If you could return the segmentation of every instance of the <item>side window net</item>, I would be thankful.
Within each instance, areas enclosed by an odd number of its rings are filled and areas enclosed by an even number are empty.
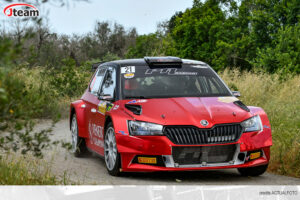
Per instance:
[[[101,90],[101,95],[108,95],[112,97],[114,97],[114,95],[116,84],[116,72],[114,68],[110,69],[109,69],[107,73],[103,84]]]

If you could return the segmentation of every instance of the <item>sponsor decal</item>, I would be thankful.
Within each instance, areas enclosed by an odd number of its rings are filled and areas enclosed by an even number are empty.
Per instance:
[[[124,78],[129,79],[134,77],[134,73],[127,73],[129,74],[124,74]]]
[[[129,101],[128,104],[136,103],[138,101],[135,100],[131,100],[133,101]]]
[[[137,103],[144,103],[148,101],[145,99],[141,99],[143,100],[137,100]]]
[[[111,111],[112,107],[113,109],[114,104],[111,104],[111,103],[107,105],[106,110],[107,112]]]
[[[156,157],[138,157],[138,163],[154,164],[158,163],[157,162],[157,161]]]
[[[39,15],[39,10],[34,6],[29,4],[23,3],[14,3],[16,4],[11,4],[5,7],[3,11],[6,16],[9,17],[38,17]]]
[[[220,102],[227,103],[232,103],[233,102],[238,101],[240,100],[235,97],[218,97],[218,101]]]
[[[121,74],[130,74],[135,73],[135,66],[129,66],[125,67],[121,67]]]
[[[92,145],[93,144],[92,137],[93,137],[92,132],[93,134],[92,128],[91,121],[89,121],[88,131],[89,133],[89,137],[91,140]]]
[[[264,125],[264,128],[270,129],[270,127],[266,125]]]
[[[98,112],[102,114],[105,114],[106,110],[106,104],[108,104],[104,101],[100,101],[100,103],[98,105]]]
[[[182,72],[177,70],[179,69],[170,68],[166,68],[168,69],[147,69],[145,73],[145,75],[150,75],[156,73],[170,75],[198,75],[198,72]]]
[[[196,75],[199,73],[197,72],[177,72],[173,75]]]
[[[250,156],[250,160],[256,159],[260,157],[261,157],[261,152],[254,152],[256,153],[251,153]]]
[[[127,104],[141,103],[144,103],[148,101],[146,99],[142,99],[140,100],[133,100],[128,102]]]
[[[119,107],[119,105],[115,105],[113,109],[113,110],[117,110]]]
[[[128,134],[124,132],[126,131],[119,131],[118,133],[122,134],[123,135],[128,135]]]
[[[103,137],[103,133],[104,129],[102,126],[99,126],[95,124],[90,121],[89,122],[89,129],[88,127],[89,134],[89,138],[91,142],[91,144],[93,144],[100,147],[104,147]]]

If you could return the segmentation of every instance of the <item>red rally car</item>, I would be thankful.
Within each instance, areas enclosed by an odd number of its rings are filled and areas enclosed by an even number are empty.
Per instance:
[[[70,112],[70,126],[72,138],[72,152],[77,156],[82,156],[86,150],[92,151],[104,157],[108,172],[112,175],[117,175],[121,172],[183,171],[190,170],[201,170],[235,168],[243,175],[250,176],[257,176],[262,174],[266,171],[270,157],[270,148],[272,144],[271,127],[267,116],[262,108],[245,105],[236,98],[240,96],[239,92],[231,91],[212,68],[205,63],[198,61],[182,59],[175,57],[146,57],[142,59],[135,59],[114,61],[105,63],[98,66],[86,90],[81,99],[71,103]]]

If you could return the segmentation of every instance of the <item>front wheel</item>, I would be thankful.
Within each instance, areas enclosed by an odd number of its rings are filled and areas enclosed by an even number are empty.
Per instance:
[[[243,176],[259,176],[266,172],[266,171],[268,167],[268,163],[267,165],[263,165],[254,167],[242,168],[238,168],[239,173]]]
[[[118,176],[120,173],[121,162],[120,161],[120,156],[117,150],[117,145],[115,136],[115,132],[112,123],[111,123],[109,124],[108,125],[105,134],[104,144],[104,148],[105,154],[104,153],[106,167],[108,171],[109,174],[113,176]]]

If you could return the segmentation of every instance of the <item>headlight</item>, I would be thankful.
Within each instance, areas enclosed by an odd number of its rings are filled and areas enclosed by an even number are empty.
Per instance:
[[[162,131],[163,127],[162,125],[151,123],[135,121],[130,121],[128,122],[130,134],[133,135],[163,135]]]
[[[241,124],[244,129],[244,132],[248,132],[261,131],[262,129],[262,123],[260,118],[259,115],[257,115],[253,117],[242,122]]]

